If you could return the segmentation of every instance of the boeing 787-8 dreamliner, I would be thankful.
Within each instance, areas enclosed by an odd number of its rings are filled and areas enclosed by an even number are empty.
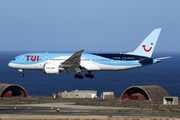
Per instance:
[[[59,74],[63,71],[67,72],[68,73],[73,73],[75,78],[83,79],[84,77],[81,72],[86,72],[85,77],[90,78],[94,78],[94,76],[91,72],[98,71],[118,71],[137,68],[142,67],[156,63],[161,62],[162,58],[153,58],[151,57],[153,52],[160,33],[161,32],[161,28],[160,28],[153,30],[143,41],[134,51],[127,53],[112,54],[108,53],[83,53],[84,50],[81,50],[74,53],[33,53],[23,54],[16,57],[9,63],[9,67],[17,69],[21,74],[22,78],[25,75],[23,70],[41,70],[45,72],[43,73],[50,74]]]

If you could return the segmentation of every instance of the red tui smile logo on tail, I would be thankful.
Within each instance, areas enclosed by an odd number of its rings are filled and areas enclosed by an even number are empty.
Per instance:
[[[151,43],[151,47],[148,49],[147,50],[146,45],[142,45],[142,46],[144,50],[144,51],[149,52],[153,49],[152,48],[153,43]]]

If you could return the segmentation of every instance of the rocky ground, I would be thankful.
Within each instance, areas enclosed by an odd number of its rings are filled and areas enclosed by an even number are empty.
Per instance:
[[[128,111],[126,112],[133,111],[137,111],[137,110],[141,111],[145,112],[143,111],[152,112],[179,112],[180,114],[180,105],[163,105],[163,102],[161,101],[146,101],[142,100],[144,101],[130,100],[121,101],[117,99],[115,100],[90,100],[92,101],[86,100],[82,100],[76,101],[76,104],[79,105],[87,105],[100,106],[104,106],[119,107],[136,108],[141,108],[139,109],[130,109],[126,110],[124,109],[120,111]]]
[[[5,105],[22,104],[34,104],[49,103],[66,102],[75,102],[76,105],[85,105],[98,106],[102,106],[119,107],[136,108],[141,108],[137,110],[142,111],[140,110],[144,111],[145,110],[151,112],[179,112],[180,114],[180,105],[163,105],[163,102],[161,101],[148,101],[128,100],[120,101],[119,99],[109,100],[104,100],[100,98],[98,99],[65,99],[55,98],[55,99],[51,97],[47,96],[31,96],[28,98],[17,97],[9,98],[0,98],[0,105]],[[128,112],[129,110],[133,111],[138,109],[129,109],[127,110],[122,110]],[[179,102],[180,104],[180,99]]]
[[[179,113],[180,115],[180,105],[163,105],[162,101],[140,101],[132,100],[120,101],[119,99],[109,100],[104,100],[100,98],[96,99],[65,99],[55,98],[43,96],[31,96],[28,98],[15,97],[13,98],[0,98],[0,105],[7,105],[26,104],[34,104],[49,103],[68,102],[75,102],[76,105],[82,105],[101,106],[120,107],[129,108],[133,108],[131,109],[125,109],[119,110],[115,109],[109,110],[93,110],[93,112],[134,112],[139,113],[137,112],[150,113],[175,113]],[[66,116],[53,116],[49,117],[41,116],[32,116],[35,117],[30,119],[42,119],[48,120],[52,119],[61,120],[104,120],[102,119],[109,120],[180,120],[180,117],[172,117],[174,116],[168,117],[157,117],[150,116],[152,117],[144,116],[135,116],[137,117],[129,116],[119,116],[114,117],[110,116],[100,116],[102,117],[96,116],[88,116],[84,117],[80,116],[77,118],[77,116],[71,116],[70,118]],[[1,116],[0,119],[2,120],[9,119],[5,117],[11,117],[10,116],[5,116]],[[20,116],[19,116],[15,118],[23,119],[24,116],[22,115]],[[139,109],[134,109],[134,108],[138,108]],[[13,115],[11,115],[14,119]],[[28,118],[26,114],[25,116]],[[180,104],[180,99],[179,102]]]
[[[40,115],[36,115],[32,117],[31,115],[2,115],[4,116],[0,116],[0,119],[3,120],[180,120],[180,118],[178,117],[170,117],[154,116],[134,116],[136,117],[132,116],[115,116],[111,117],[107,116],[67,116],[69,117],[65,116],[57,115],[52,116]]]

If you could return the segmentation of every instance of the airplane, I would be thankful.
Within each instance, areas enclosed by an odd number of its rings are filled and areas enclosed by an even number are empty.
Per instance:
[[[157,28],[152,31],[135,50],[131,52],[125,53],[120,53],[116,54],[110,53],[83,53],[84,49],[73,53],[33,53],[23,54],[15,57],[8,65],[9,67],[17,69],[21,74],[22,78],[25,74],[24,75],[24,70],[40,70],[44,71],[45,74],[59,74],[64,71],[68,73],[73,73],[75,78],[83,79],[84,77],[81,72],[87,72],[85,75],[86,78],[94,78],[94,76],[91,72],[100,71],[117,71],[126,70],[143,67],[149,65],[150,65],[161,62],[163,58],[164,59],[168,58],[170,57],[158,58],[153,58],[151,57],[153,52],[160,33],[161,32],[161,28]]]

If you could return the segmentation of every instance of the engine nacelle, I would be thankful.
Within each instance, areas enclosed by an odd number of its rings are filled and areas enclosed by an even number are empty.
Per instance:
[[[57,74],[62,73],[60,72],[64,70],[64,68],[61,68],[60,65],[54,64],[45,64],[44,67],[44,72],[47,74]]]

